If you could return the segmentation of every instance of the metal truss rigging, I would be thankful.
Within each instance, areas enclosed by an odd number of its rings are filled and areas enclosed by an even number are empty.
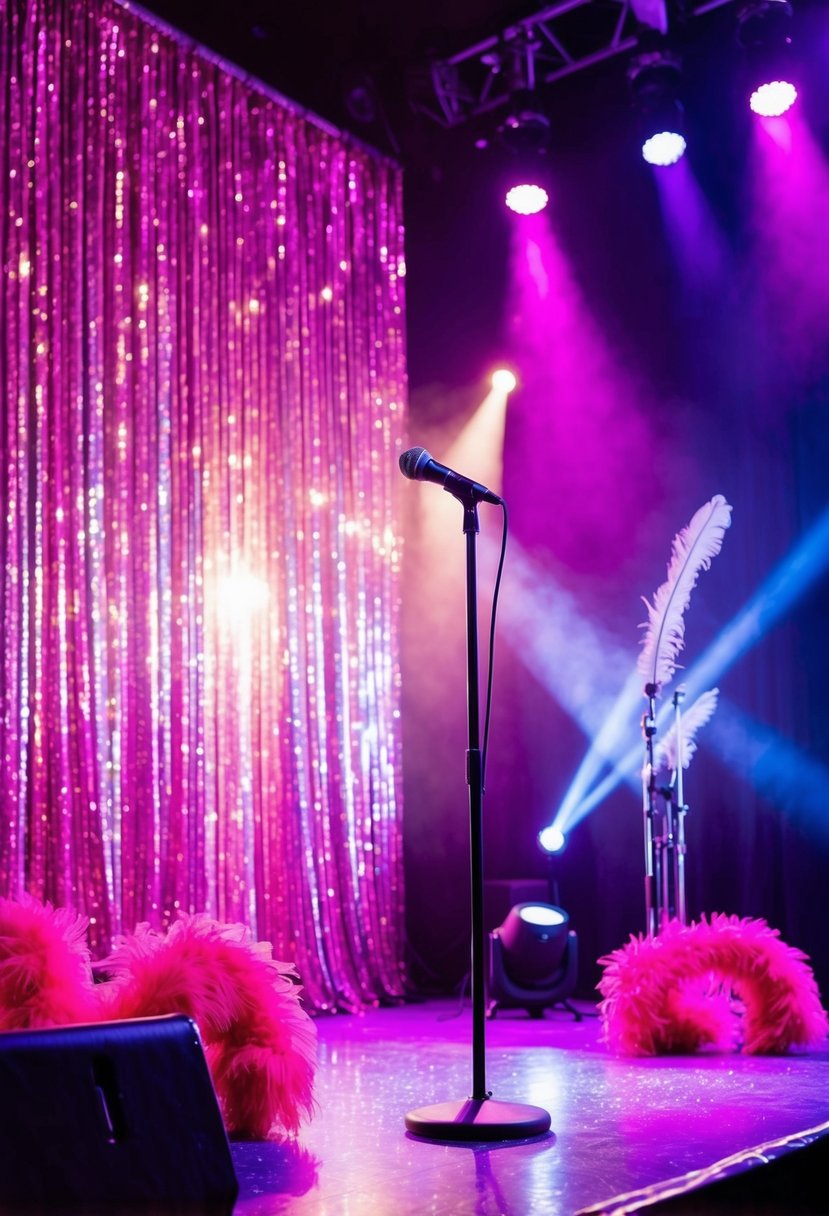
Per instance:
[[[507,105],[518,90],[533,90],[637,47],[644,26],[640,18],[644,0],[559,0],[488,38],[445,59],[434,60],[412,90],[410,100],[415,110],[448,128]],[[727,4],[732,0],[706,0],[697,4],[687,0],[683,6],[683,18],[696,17]]]

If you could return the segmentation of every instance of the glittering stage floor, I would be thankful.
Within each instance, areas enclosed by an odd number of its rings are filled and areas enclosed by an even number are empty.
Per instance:
[[[731,1055],[625,1060],[612,1057],[599,1041],[599,1024],[593,1016],[578,1022],[562,1010],[548,1011],[542,1021],[520,1012],[503,1012],[487,1026],[487,1082],[496,1099],[542,1106],[552,1114],[552,1133],[532,1141],[485,1145],[446,1144],[415,1139],[404,1128],[406,1111],[467,1096],[471,1086],[471,1013],[450,1002],[433,1002],[319,1019],[318,1116],[303,1130],[298,1146],[239,1143],[232,1147],[240,1189],[234,1216],[266,1216],[285,1212],[323,1216],[426,1216],[572,1216],[587,1208],[610,1212],[761,1213],[829,1215],[829,1042],[819,1051],[773,1058]],[[714,1185],[695,1190],[689,1206],[670,1206],[663,1193],[658,1206],[620,1205],[618,1197],[717,1164],[737,1153],[747,1159],[746,1179],[770,1178],[785,1158],[787,1206],[772,1197],[774,1187],[762,1185],[760,1200],[717,1199]],[[765,1153],[771,1164],[745,1151],[782,1142]],[[819,1150],[823,1185],[815,1181],[814,1149]],[[745,1161],[727,1167],[732,1186]]]

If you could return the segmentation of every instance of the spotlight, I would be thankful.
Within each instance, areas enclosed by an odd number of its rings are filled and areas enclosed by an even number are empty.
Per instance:
[[[509,187],[505,193],[505,202],[508,208],[517,214],[526,215],[537,214],[547,206],[549,195],[545,185],[546,174],[544,163],[549,135],[549,123],[546,117],[528,104],[523,106],[518,101],[513,110],[498,129],[497,135],[502,146],[506,148],[509,159]]]
[[[655,166],[668,166],[677,162],[682,156],[686,149],[686,142],[683,135],[677,131],[663,130],[649,137],[642,143],[642,155],[646,162]]]
[[[524,1008],[532,1016],[541,1017],[544,1009],[559,1004],[564,1005],[580,1019],[580,1014],[568,1004],[567,998],[574,992],[577,983],[578,941],[575,931],[570,929],[568,913],[555,905],[539,903],[521,903],[513,907],[500,927],[490,933],[490,951],[488,985],[488,1016],[493,1017],[499,1008]]]
[[[548,861],[550,873],[549,882],[549,888],[554,904],[558,905],[560,901],[559,884],[558,880],[560,856],[566,845],[566,838],[561,829],[555,823],[540,831],[537,837],[537,845]]]
[[[517,382],[515,375],[509,368],[498,368],[493,373],[491,379],[492,388],[497,391],[508,394],[516,388]]]
[[[639,118],[642,141],[642,156],[648,163],[658,166],[667,166],[675,163],[683,156],[686,149],[684,111],[679,98],[679,87],[681,76],[681,61],[660,39],[642,50],[631,60],[628,73]]]
[[[547,205],[549,198],[547,191],[537,183],[523,182],[509,188],[505,195],[505,203],[509,210],[521,215],[534,215],[542,211]]]
[[[537,841],[539,846],[542,851],[548,854],[556,854],[561,852],[564,848],[566,843],[566,839],[562,830],[553,824],[542,830],[538,835]]]
[[[749,101],[751,110],[762,117],[778,117],[787,112],[797,99],[797,91],[794,85],[787,81],[774,80],[759,86],[752,92]]]
[[[792,8],[788,0],[748,0],[738,11],[738,42],[744,48],[750,109],[762,117],[777,117],[786,112],[797,98],[797,89],[792,78],[790,22],[792,17]]]

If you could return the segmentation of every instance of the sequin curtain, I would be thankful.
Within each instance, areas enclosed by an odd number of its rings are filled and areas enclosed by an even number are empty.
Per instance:
[[[399,170],[133,11],[113,3],[3,0],[0,54],[3,305],[0,327],[2,394],[2,661],[0,890],[7,895],[25,891],[87,913],[96,953],[144,919],[163,927],[181,908],[245,923],[282,958],[295,961],[314,1007],[349,1007],[399,993],[402,980],[401,797],[397,658],[398,560],[395,513],[405,394],[402,206]]]

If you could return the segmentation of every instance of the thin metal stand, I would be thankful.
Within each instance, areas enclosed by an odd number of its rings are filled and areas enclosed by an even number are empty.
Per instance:
[[[656,720],[655,699],[658,688],[650,683],[645,686],[645,694],[648,699],[648,708],[642,719],[642,728],[645,741],[645,759],[642,772],[645,857],[645,894],[646,934],[653,937],[658,931],[657,901],[660,884],[658,871],[657,824],[656,779],[654,757],[654,737],[656,733]]]
[[[685,694],[681,688],[674,693],[673,702],[675,710],[678,764],[674,776],[676,825],[673,855],[674,869],[674,914],[681,924],[687,924],[687,914],[685,884],[685,859],[686,855],[685,818],[688,808],[684,799],[683,763],[682,758],[683,738],[680,706]]]
[[[681,688],[673,694],[677,764],[668,787],[658,787],[656,781],[655,758],[656,713],[655,708],[656,686],[649,684],[644,688],[649,705],[641,723],[646,746],[642,777],[645,848],[645,890],[646,934],[652,936],[658,934],[668,920],[677,920],[683,925],[687,923],[687,913],[685,889],[685,818],[688,808],[684,800],[682,750],[682,720],[680,707],[685,694]]]
[[[549,1132],[551,1121],[549,1113],[541,1107],[493,1101],[486,1082],[485,1041],[486,1015],[483,886],[483,770],[480,746],[477,606],[476,540],[479,527],[477,508],[479,497],[474,485],[450,490],[464,504],[463,531],[466,537],[466,608],[468,747],[466,754],[466,771],[469,790],[470,831],[472,1040],[472,1094],[465,1098],[416,1109],[405,1116],[406,1130],[417,1136],[434,1140],[471,1142],[527,1139]]]

